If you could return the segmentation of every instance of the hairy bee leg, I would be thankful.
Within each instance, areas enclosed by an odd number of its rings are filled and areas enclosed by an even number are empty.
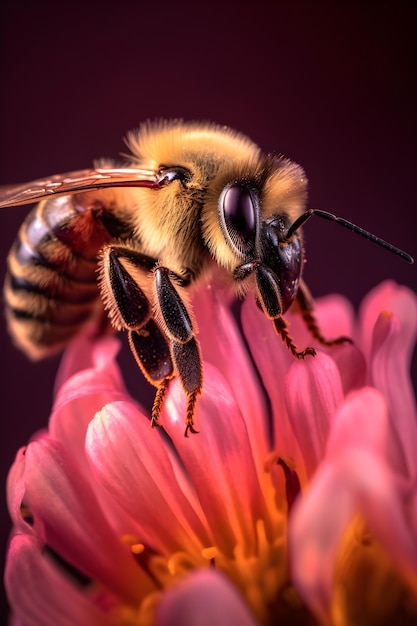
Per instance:
[[[151,425],[153,428],[160,425],[159,422],[159,418],[160,414],[168,387],[169,382],[169,378],[165,378],[167,379],[162,380],[157,389],[152,408],[151,413]]]
[[[282,297],[280,285],[276,275],[273,271],[262,263],[258,262],[253,263],[244,265],[239,268],[242,274],[254,270],[257,289],[257,302],[268,318],[272,320],[275,330],[290,351],[293,356],[299,359],[304,359],[305,356],[315,356],[316,352],[311,346],[302,351],[298,350],[292,338],[288,332],[288,324],[282,316],[283,307],[282,302]]]
[[[122,248],[111,245],[104,249],[102,255],[101,288],[105,305],[108,310],[110,319],[116,328],[134,330],[140,328],[147,322],[151,315],[151,308],[148,298],[126,268],[121,263],[120,259],[126,256]]]
[[[299,359],[303,359],[307,356],[315,356],[317,351],[312,347],[308,347],[302,351],[298,351],[296,346],[292,338],[288,332],[288,325],[286,321],[281,316],[273,320],[274,328],[277,334],[280,335],[283,341],[293,356]]]
[[[195,434],[199,432],[194,428],[194,417],[197,398],[201,392],[203,379],[201,360],[199,345],[196,339],[193,336],[188,342],[184,343],[173,341],[171,345],[173,357],[180,381],[187,396],[186,421],[186,426],[184,434],[187,438],[189,432]]]
[[[196,403],[199,392],[196,391],[189,395],[187,399],[186,422],[186,427],[184,432],[184,436],[187,437],[189,432],[193,434],[197,434],[200,432],[195,429],[193,417],[194,417]]]
[[[129,331],[128,337],[131,350],[139,367],[147,380],[157,388],[156,394],[151,413],[151,426],[157,426],[160,413],[168,386],[169,381],[174,374],[174,369],[169,345],[165,337],[153,319],[150,319],[141,329]]]
[[[190,316],[179,294],[172,283],[169,270],[164,267],[157,267],[155,270],[155,279],[156,293],[160,310],[167,333],[174,342],[185,343],[193,337],[194,332]]]
[[[157,263],[154,259],[122,245],[109,245],[103,252],[101,283],[104,294],[104,300],[109,310],[109,316],[112,322],[117,328],[128,330],[128,336],[130,348],[139,367],[147,380],[157,388],[156,394],[151,413],[151,423],[153,427],[157,425],[170,378],[174,375],[174,370],[169,343],[155,321],[151,318],[152,312],[149,300],[127,268],[122,264],[121,259],[147,272]]]
[[[323,336],[317,321],[313,312],[313,301],[308,289],[302,281],[297,292],[296,299],[299,308],[298,309],[311,335],[324,346],[333,346],[348,342],[352,344],[353,342],[351,338],[344,336],[338,337],[330,340]]]
[[[155,274],[156,293],[160,311],[167,334],[170,338],[172,355],[181,384],[187,396],[186,422],[185,437],[189,432],[196,433],[194,426],[194,416],[197,397],[201,393],[202,385],[202,369],[199,345],[194,335],[192,320],[180,295],[174,286],[171,279],[172,273],[166,267],[156,267]]]
[[[187,395],[186,432],[196,432],[193,426],[193,419],[197,396],[201,392],[202,380],[201,359],[190,316],[180,296],[171,282],[171,273],[167,268],[159,267],[155,269],[156,293],[162,319],[163,331],[151,317],[152,313],[147,297],[120,259],[124,259],[143,270],[149,271],[156,261],[127,247],[111,245],[103,253],[102,285],[107,281],[112,298],[106,297],[110,318],[117,327],[129,330],[130,347],[141,370],[149,382],[158,388],[151,413],[151,426],[157,425],[170,378],[174,376],[175,370]],[[178,281],[185,282],[179,276]]]

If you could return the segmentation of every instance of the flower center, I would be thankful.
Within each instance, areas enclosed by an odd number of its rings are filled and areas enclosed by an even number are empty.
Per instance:
[[[277,507],[275,502],[269,496],[267,504],[270,515],[272,532],[266,528],[263,519],[254,520],[256,541],[256,548],[249,553],[245,546],[239,543],[235,545],[233,551],[226,553],[217,546],[208,546],[202,549],[200,555],[195,556],[183,551],[166,556],[158,554],[149,549],[134,536],[126,535],[121,539],[129,546],[133,556],[138,563],[150,576],[155,583],[156,591],[144,599],[138,612],[123,611],[123,624],[148,625],[154,624],[154,610],[163,590],[178,582],[196,569],[214,567],[226,575],[243,594],[258,623],[270,626],[275,623],[279,614],[282,623],[293,623],[294,616],[304,614],[305,610],[297,594],[289,581],[286,540],[287,526],[286,514]],[[286,490],[287,506],[288,512],[300,490],[300,484],[297,473],[289,461],[276,454],[269,456],[266,468],[270,469],[278,464],[284,472]]]

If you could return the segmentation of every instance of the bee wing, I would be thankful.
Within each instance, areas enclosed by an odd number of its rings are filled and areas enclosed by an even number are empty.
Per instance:
[[[156,171],[131,168],[96,168],[83,170],[52,176],[46,179],[40,179],[25,184],[0,187],[0,208],[4,208],[33,203],[50,196],[69,195],[79,192],[97,189],[120,187],[159,187]]]

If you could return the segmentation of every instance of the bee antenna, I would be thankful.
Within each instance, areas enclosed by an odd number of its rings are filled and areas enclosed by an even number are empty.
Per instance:
[[[336,223],[356,234],[357,234],[374,243],[394,254],[400,257],[410,264],[414,263],[414,259],[408,254],[399,248],[387,242],[366,230],[346,220],[326,211],[318,209],[309,209],[298,218],[290,227],[287,234],[287,238],[290,238],[294,233],[299,228],[311,217],[315,215]]]

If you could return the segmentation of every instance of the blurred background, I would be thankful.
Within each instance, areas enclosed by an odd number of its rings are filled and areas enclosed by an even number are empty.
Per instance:
[[[303,165],[310,181],[310,206],[325,209],[353,221],[417,256],[415,180],[416,173],[415,25],[414,10],[411,2],[262,2],[140,2],[4,2],[0,9],[0,184],[24,182],[51,174],[89,167],[97,157],[115,157],[125,150],[123,136],[143,120],[161,117],[211,120],[244,131],[266,151],[282,153]],[[368,290],[388,277],[416,289],[416,267],[318,217],[304,228],[308,258],[305,277],[315,297],[341,291],[357,306]],[[0,468],[2,486],[17,449],[26,443],[33,432],[48,423],[57,358],[33,365],[13,348],[2,323],[0,327],[1,367],[0,385],[1,401]],[[20,207],[0,212],[0,270],[3,277],[7,253],[28,208]],[[10,528],[2,487],[0,499],[2,551],[5,547]],[[5,623],[6,603],[2,595],[0,623]]]

